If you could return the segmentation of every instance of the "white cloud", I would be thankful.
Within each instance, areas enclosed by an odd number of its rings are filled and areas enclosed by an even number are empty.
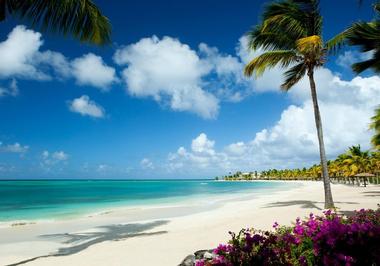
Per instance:
[[[44,150],[41,154],[41,159],[40,164],[43,169],[48,171],[52,170],[53,167],[63,164],[67,164],[69,157],[69,155],[63,151],[61,151],[49,152],[48,150]]]
[[[240,142],[229,144],[225,149],[228,154],[240,156],[245,154],[247,152],[247,148],[245,143],[240,141]]]
[[[70,64],[69,59],[67,58],[62,54],[58,52],[47,50],[48,51],[40,52],[36,52],[36,53],[33,60],[34,65],[39,67],[49,73],[49,69],[46,69],[45,65],[49,66],[55,73],[57,78],[62,79],[71,77],[72,73],[72,70]]]
[[[0,87],[0,97],[8,96],[12,96],[14,97],[18,95],[19,93],[19,91],[16,79],[12,79],[8,87]]]
[[[140,166],[144,169],[154,169],[154,165],[152,161],[151,160],[147,158],[143,158],[140,162]]]
[[[259,80],[249,79],[243,76],[244,65],[261,51],[248,52],[245,37],[241,38],[236,49],[236,55],[223,54],[215,47],[211,47],[204,43],[200,43],[197,50],[192,49],[178,40],[170,37],[158,38],[154,36],[150,38],[144,38],[136,43],[117,50],[114,55],[114,61],[118,64],[127,67],[121,72],[126,85],[128,93],[137,97],[151,97],[158,102],[162,103],[177,111],[187,111],[195,113],[205,118],[214,118],[218,114],[220,101],[238,102],[255,92],[262,92],[270,90],[278,91],[278,87],[272,88],[279,83],[279,78],[273,79],[274,72],[278,77],[282,77],[275,68]]]
[[[115,69],[105,64],[103,60],[100,56],[95,55],[91,53],[89,53],[72,61],[72,72],[77,81],[81,85],[88,85],[93,86],[99,88],[103,90],[109,90],[110,86],[118,80],[116,76]]]
[[[224,101],[237,102],[242,100],[253,92],[252,87],[252,81],[243,76],[244,64],[240,58],[235,56],[222,54],[216,47],[211,47],[204,43],[199,44],[199,53],[202,59],[208,64],[209,64],[212,70],[211,74],[207,80],[208,86],[218,98]],[[214,73],[215,77],[212,77]]]
[[[9,34],[7,40],[0,43],[0,76],[3,78],[18,76],[26,78],[39,79],[47,79],[47,76],[36,69],[33,62],[34,57],[43,43],[41,39],[41,34],[27,29],[23,26],[16,26]]]
[[[344,53],[339,55],[336,61],[336,64],[344,68],[351,68],[351,65],[358,62],[370,59],[372,57],[373,53],[372,51],[363,53],[355,50],[348,50],[350,51],[345,51]]]
[[[86,95],[82,95],[81,97],[75,99],[70,102],[69,103],[69,109],[73,112],[79,113],[83,116],[89,116],[97,118],[102,118],[105,116],[105,112],[103,108],[99,105],[93,101]]]
[[[306,78],[293,88],[289,95],[295,102],[283,111],[279,120],[272,126],[257,132],[251,140],[247,142],[238,141],[229,145],[219,151],[214,148],[215,141],[209,140],[204,132],[193,140],[190,152],[184,147],[180,147],[177,152],[169,154],[167,165],[169,171],[183,171],[183,173],[225,173],[238,170],[246,171],[261,170],[271,168],[286,168],[307,166],[319,162],[319,149],[315,126],[313,105],[310,99],[310,90]],[[323,123],[325,145],[328,158],[333,158],[344,151],[350,146],[359,144],[364,148],[368,150],[372,133],[368,128],[374,109],[380,101],[380,78],[376,76],[366,78],[358,77],[348,81],[344,80],[333,74],[327,69],[322,69],[316,73],[316,78],[320,101],[320,107]]]
[[[192,142],[191,147],[193,152],[198,153],[202,153],[212,155],[215,153],[213,148],[215,143],[214,141],[208,139],[206,134],[205,133],[201,133],[198,137],[192,140]]]
[[[116,51],[114,58],[115,62],[120,65],[128,65],[123,71],[122,75],[126,83],[128,92],[132,95],[138,97],[151,97],[158,102],[169,105],[173,110],[180,111],[187,111],[195,113],[205,118],[213,118],[217,115],[219,108],[219,100],[212,94],[202,88],[203,83],[202,77],[208,74],[211,70],[209,64],[199,58],[196,51],[192,50],[188,45],[182,44],[179,40],[168,37],[161,39],[154,36],[151,38],[145,38],[134,44],[125,47]]]
[[[82,56],[71,61],[62,54],[58,52],[48,50],[44,51],[40,51],[43,44],[42,35],[38,32],[28,29],[24,26],[16,26],[9,34],[7,39],[0,43],[0,72],[0,78],[4,79],[11,78],[19,78],[37,80],[51,80],[55,78],[59,80],[73,78],[76,80],[79,85],[87,85],[99,88],[103,90],[108,90],[113,83],[118,82],[115,69],[105,64],[101,57],[91,53]],[[0,89],[0,95],[5,94],[4,89]]]
[[[170,171],[192,170],[197,171],[199,168],[203,171],[213,171],[223,169],[228,169],[229,165],[228,157],[225,153],[221,152],[215,152],[214,147],[215,141],[209,139],[205,133],[201,133],[201,134],[191,141],[191,151],[187,151],[185,147],[181,147],[174,153],[170,153],[168,156],[168,160],[167,169]]]
[[[17,142],[13,144],[3,145],[2,141],[1,143],[0,141],[0,152],[13,153],[18,153],[22,154],[27,152],[29,150],[29,146],[24,145],[24,146]]]
[[[56,160],[59,161],[64,161],[68,159],[68,154],[64,153],[66,152],[61,151],[57,151],[53,153],[51,157]]]

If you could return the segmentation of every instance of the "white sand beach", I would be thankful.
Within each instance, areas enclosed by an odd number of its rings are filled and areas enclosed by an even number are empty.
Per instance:
[[[47,221],[15,226],[3,225],[0,229],[0,265],[17,265],[19,262],[34,259],[23,264],[29,266],[36,265],[40,266],[81,265],[91,266],[102,265],[113,266],[178,265],[183,258],[197,250],[213,248],[229,239],[228,231],[238,231],[242,228],[253,227],[260,229],[271,229],[273,222],[277,222],[284,225],[290,224],[297,217],[302,217],[311,213],[321,213],[323,208],[323,188],[321,182],[302,182],[303,186],[286,191],[278,192],[255,199],[229,202],[218,208],[187,215],[183,212],[177,217],[175,209],[160,209],[142,210],[137,208],[133,210],[124,211],[120,209],[89,217],[60,221]],[[376,208],[380,200],[380,186],[356,187],[340,184],[332,185],[334,199],[339,210],[344,213],[363,208]],[[59,256],[54,256],[59,248]]]

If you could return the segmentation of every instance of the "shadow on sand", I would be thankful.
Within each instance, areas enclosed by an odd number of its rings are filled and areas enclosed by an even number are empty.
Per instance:
[[[365,195],[363,196],[370,197],[380,197],[380,191],[367,191],[365,192],[361,192]]]
[[[271,203],[265,206],[264,208],[282,207],[286,207],[300,205],[301,208],[322,210],[324,209],[320,207],[316,204],[318,204],[321,206],[325,205],[324,204],[324,202],[311,201],[301,200],[295,200],[293,201],[289,201],[277,202]],[[339,203],[350,204],[359,204],[356,202],[336,202],[334,203],[341,204]]]
[[[145,232],[154,228],[168,223],[168,221],[163,220],[148,223],[122,224],[113,225],[96,227],[95,232],[75,233],[56,234],[44,235],[39,236],[44,239],[56,240],[56,241],[69,246],[60,248],[57,252],[48,255],[40,256],[29,259],[17,263],[6,265],[9,266],[14,266],[19,265],[42,258],[58,256],[65,256],[74,254],[82,251],[95,244],[107,241],[117,241],[133,237],[154,235],[168,233],[165,231]]]

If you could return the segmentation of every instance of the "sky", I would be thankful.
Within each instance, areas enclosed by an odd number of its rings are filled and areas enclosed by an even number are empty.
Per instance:
[[[236,171],[258,171],[270,168],[288,168],[308,166],[319,162],[318,145],[308,83],[304,79],[288,93],[281,92],[282,69],[274,68],[259,79],[245,78],[242,73],[244,65],[261,52],[247,50],[245,33],[258,22],[265,1],[226,0],[184,1],[164,0],[122,1],[95,0],[95,2],[112,23],[112,44],[105,47],[83,44],[74,39],[44,32],[29,27],[27,22],[10,18],[0,24],[0,179],[71,178],[133,178],[210,178]],[[359,144],[364,148],[370,148],[369,141],[372,134],[368,127],[374,109],[380,101],[380,78],[370,71],[356,77],[349,68],[351,63],[371,56],[346,47],[338,55],[329,57],[327,64],[315,73],[324,129],[327,156],[331,160],[350,146]],[[324,17],[324,39],[329,39],[356,20],[371,20],[374,16],[368,0],[360,8],[356,0],[343,0],[335,1],[321,0],[321,12]]]

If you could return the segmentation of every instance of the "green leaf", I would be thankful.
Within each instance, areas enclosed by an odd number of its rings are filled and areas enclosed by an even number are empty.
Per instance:
[[[305,75],[307,68],[307,66],[303,63],[301,63],[294,66],[287,71],[285,73],[285,80],[281,87],[282,90],[287,91],[299,81]]]
[[[21,19],[28,20],[34,28],[44,31],[49,31],[59,33],[65,35],[70,35],[82,41],[102,45],[110,43],[111,27],[109,20],[103,15],[95,4],[90,0],[4,0],[8,14],[13,15]],[[0,3],[0,16],[3,8]]]
[[[244,73],[247,76],[251,76],[254,72],[256,77],[261,76],[266,70],[274,67],[279,64],[283,67],[288,67],[291,63],[295,63],[298,59],[297,55],[295,51],[287,50],[280,50],[276,51],[270,51],[266,52],[255,58],[245,66]]]

